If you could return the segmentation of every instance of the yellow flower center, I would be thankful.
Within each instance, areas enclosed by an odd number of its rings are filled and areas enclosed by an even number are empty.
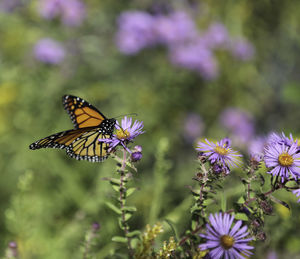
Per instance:
[[[278,160],[278,161],[280,164],[281,165],[287,167],[292,165],[294,161],[293,157],[287,153],[285,152],[281,154],[280,153]]]
[[[214,150],[215,152],[221,155],[224,155],[228,154],[228,149],[225,148],[220,146],[216,146]]]
[[[116,131],[116,135],[118,139],[122,139],[122,140],[126,139],[130,137],[130,132],[129,134],[128,130],[127,130],[120,129]]]
[[[231,246],[232,248],[235,242],[234,238],[228,235],[223,235],[220,239],[222,247],[227,250],[231,248]]]

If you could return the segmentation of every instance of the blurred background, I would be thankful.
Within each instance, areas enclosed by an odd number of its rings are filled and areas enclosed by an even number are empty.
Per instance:
[[[91,103],[109,118],[131,113],[138,113],[137,119],[144,122],[146,133],[138,137],[135,143],[143,147],[143,158],[137,165],[134,184],[140,188],[128,201],[139,209],[129,223],[132,229],[144,229],[146,225],[169,219],[176,226],[179,236],[188,226],[192,198],[186,185],[193,185],[192,178],[197,169],[195,143],[205,137],[218,140],[224,137],[232,137],[234,147],[245,155],[261,151],[266,137],[272,131],[290,133],[295,137],[300,136],[300,19],[300,1],[258,0],[223,1],[195,0],[177,1],[151,0],[113,1],[101,0],[0,0],[0,168],[1,172],[0,191],[0,253],[2,258],[11,242],[17,242],[19,258],[82,258],[81,248],[87,231],[95,221],[102,225],[93,252],[97,258],[115,258],[126,251],[124,245],[111,242],[113,235],[122,235],[115,215],[105,204],[114,194],[109,183],[101,179],[115,174],[115,162],[111,159],[95,164],[70,158],[61,150],[29,151],[29,144],[53,133],[73,128],[71,122],[63,108],[61,98],[65,94],[77,95]],[[266,241],[255,243],[255,258],[300,258],[300,208],[295,195],[283,193],[276,194],[291,206],[291,213],[278,204],[266,221]],[[224,194],[229,200],[229,208],[244,190],[231,179],[225,183]],[[162,241],[172,235],[170,227],[163,223],[165,230],[156,246],[160,247]],[[234,171],[232,177],[238,179],[240,171]],[[211,211],[219,210],[217,205],[211,207]]]

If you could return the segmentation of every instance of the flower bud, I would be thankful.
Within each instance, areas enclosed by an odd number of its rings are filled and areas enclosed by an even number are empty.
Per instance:
[[[99,230],[101,226],[100,225],[98,222],[94,222],[92,225],[92,230],[95,232]]]
[[[140,152],[133,152],[131,155],[131,160],[132,162],[136,162],[142,159],[142,153]]]
[[[212,168],[215,174],[216,172],[218,174],[223,172],[223,167],[216,163],[215,163]]]
[[[142,152],[142,147],[140,145],[136,145],[133,150],[133,152]]]
[[[9,248],[14,249],[18,248],[17,247],[17,243],[13,241],[9,243]]]

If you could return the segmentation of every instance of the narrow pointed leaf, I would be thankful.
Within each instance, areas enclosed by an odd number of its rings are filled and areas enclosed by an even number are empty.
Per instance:
[[[176,229],[174,225],[175,225],[173,222],[168,219],[165,219],[165,220],[170,227],[172,231],[172,235],[174,236],[176,243],[178,242],[178,238]]]
[[[130,237],[139,237],[141,235],[141,231],[137,230],[127,233],[127,235],[125,236]]]
[[[137,188],[132,187],[132,188],[127,189],[126,194],[128,198],[131,194],[133,194]]]
[[[247,218],[246,214],[242,213],[236,213],[235,215],[235,219],[239,220],[248,221],[248,216]]]
[[[275,202],[282,205],[288,209],[290,210],[290,206],[285,202],[278,199],[271,195],[270,194],[270,199]]]
[[[112,236],[112,241],[117,242],[123,243],[127,243],[127,238],[126,237],[118,236],[114,236],[113,238]]]
[[[136,207],[132,206],[125,206],[120,210],[128,212],[135,212],[137,210]]]
[[[106,205],[115,212],[120,215],[122,214],[122,211],[120,209],[110,202],[105,202]]]
[[[132,217],[132,213],[125,213],[125,221],[127,221]]]

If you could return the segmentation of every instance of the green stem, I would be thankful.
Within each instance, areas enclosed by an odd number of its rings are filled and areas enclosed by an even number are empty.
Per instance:
[[[87,259],[91,245],[91,242],[94,236],[92,232],[88,233],[88,234],[84,249],[83,259]]]
[[[208,179],[208,173],[206,169],[204,164],[202,162],[201,165],[201,169],[204,174],[203,181],[204,182],[200,185],[199,196],[199,197],[197,201],[199,207],[201,208],[203,204],[203,191],[205,186],[206,188],[206,183]],[[203,218],[205,217],[204,213],[205,215],[205,211],[202,207],[201,213],[201,217]],[[199,218],[198,220],[198,225],[199,223]]]
[[[128,237],[129,230],[129,226],[127,222],[125,217],[126,211],[125,213],[124,207],[126,203],[126,185],[125,187],[126,181],[126,173],[125,171],[127,158],[125,149],[123,149],[123,158],[121,166],[119,173],[120,173],[120,194],[119,198],[120,202],[120,207],[122,212],[121,217],[121,222],[125,235],[125,236],[127,239],[127,247],[128,247],[130,259],[131,258],[133,257],[133,249],[131,245],[131,239],[132,238]]]

